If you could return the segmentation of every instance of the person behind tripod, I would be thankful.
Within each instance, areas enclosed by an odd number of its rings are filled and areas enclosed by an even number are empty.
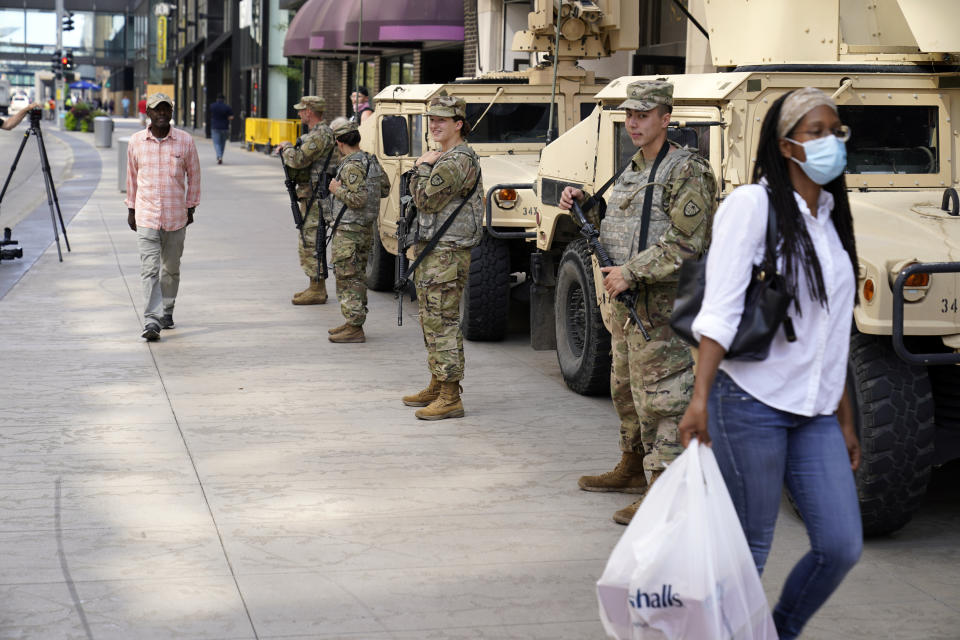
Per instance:
[[[141,276],[144,294],[144,313],[145,327],[141,337],[150,342],[160,339],[160,330],[174,328],[173,312],[180,279],[179,267],[184,245],[186,226],[194,222],[193,215],[200,198],[200,164],[193,139],[187,132],[171,127],[173,100],[164,93],[155,93],[147,98],[147,114],[150,119],[150,126],[130,136],[127,163],[127,188],[128,226],[136,232],[141,261]]]
[[[0,128],[7,130],[12,130],[29,114],[31,110],[40,108],[40,104],[35,102],[25,107],[12,116],[4,120],[0,118]]]

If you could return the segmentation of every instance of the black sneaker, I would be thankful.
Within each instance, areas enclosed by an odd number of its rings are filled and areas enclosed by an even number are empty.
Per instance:
[[[171,329],[175,328],[175,324],[173,319],[172,314],[166,314],[161,318],[160,329]]]
[[[160,339],[160,326],[155,323],[149,323],[145,328],[141,336],[143,338],[148,342],[157,341]]]

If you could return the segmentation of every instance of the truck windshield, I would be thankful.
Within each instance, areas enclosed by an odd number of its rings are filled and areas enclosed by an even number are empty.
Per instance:
[[[710,126],[700,126],[689,122],[689,126],[681,128],[671,126],[668,130],[668,139],[682,146],[689,147],[697,150],[705,158],[709,159],[710,149]],[[617,169],[625,165],[638,151],[627,132],[623,122],[617,122],[615,126],[615,143],[616,165]]]
[[[842,122],[851,128],[851,137],[846,143],[848,159],[846,172],[850,174],[935,174],[940,172],[940,164],[938,138],[938,109],[934,106],[839,106],[839,115]]]
[[[483,143],[545,143],[549,118],[549,103],[494,103],[480,122],[470,133],[469,140],[470,144]],[[466,107],[467,121],[474,124],[486,110],[489,103],[468,103]],[[553,124],[553,139],[557,134],[557,110],[555,105]]]

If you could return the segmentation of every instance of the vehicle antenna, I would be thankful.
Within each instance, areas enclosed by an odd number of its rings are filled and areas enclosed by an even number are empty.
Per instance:
[[[549,144],[552,140],[553,124],[554,116],[557,81],[560,29],[560,8],[558,3],[554,7],[557,13],[556,20],[556,28],[554,45],[553,64],[553,75],[551,95],[551,101],[549,109],[548,128],[546,135],[546,144]]]

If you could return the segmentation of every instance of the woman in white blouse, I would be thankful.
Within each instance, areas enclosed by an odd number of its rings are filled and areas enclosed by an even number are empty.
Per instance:
[[[857,266],[852,220],[843,175],[849,130],[841,124],[834,101],[818,89],[807,88],[789,93],[772,104],[762,126],[753,178],[755,183],[736,189],[717,210],[707,262],[705,298],[692,329],[700,344],[694,395],[679,427],[684,446],[695,436],[703,443],[711,442],[758,568],[762,573],[772,540],[784,480],[788,486],[807,527],[812,548],[791,571],[773,613],[780,640],[796,639],[806,622],[829,597],[861,555],[862,531],[854,474],[860,455],[850,400],[845,385]],[[761,263],[770,202],[778,218],[778,266],[795,298],[789,310],[796,338],[789,342],[783,329],[777,332],[765,361],[742,361],[723,359],[738,329],[753,265]]]

